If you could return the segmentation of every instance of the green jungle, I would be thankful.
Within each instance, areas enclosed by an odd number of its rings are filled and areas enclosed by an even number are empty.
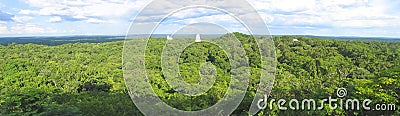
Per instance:
[[[143,115],[131,100],[125,83],[123,73],[124,65],[122,59],[124,40],[115,42],[95,43],[70,43],[54,46],[34,44],[19,44],[13,43],[6,45],[0,45],[0,115],[30,115],[51,116],[55,115],[78,116],[112,116]],[[324,99],[330,96],[336,97],[336,90],[340,88],[347,88],[347,94],[344,99],[372,99],[371,105],[378,104],[393,104],[400,107],[400,42],[395,42],[338,40],[315,38],[307,38],[292,36],[274,36],[276,59],[276,73],[269,99]],[[165,81],[161,66],[161,54],[167,38],[150,38],[146,51],[146,71],[153,89],[162,100],[178,110],[195,111],[208,108],[223,98],[230,82],[230,73],[231,75],[229,60],[225,52],[216,45],[205,42],[196,43],[186,48],[180,57],[179,62],[180,73],[185,82],[194,83],[199,81],[198,69],[202,62],[208,62],[215,66],[217,76],[216,82],[207,94],[196,97],[188,97],[173,90]],[[261,61],[258,47],[253,36],[235,32],[234,34],[242,44],[249,60],[250,74],[249,85],[244,99],[231,115],[248,115],[248,111],[260,79]],[[273,107],[262,110],[256,115],[333,115],[337,116],[346,115],[400,115],[400,108],[390,111],[362,110],[347,110],[340,108],[333,110],[327,106],[321,110],[280,110],[276,103]]]

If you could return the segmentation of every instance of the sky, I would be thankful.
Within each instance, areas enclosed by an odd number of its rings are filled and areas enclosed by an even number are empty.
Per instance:
[[[275,35],[307,35],[330,36],[351,36],[374,37],[400,37],[400,5],[400,1],[390,0],[247,0],[258,13],[269,28],[270,34]],[[141,12],[143,8],[151,2],[150,0],[0,0],[0,37],[11,36],[54,36],[77,35],[125,35],[136,15]],[[198,8],[179,11],[171,15],[160,27],[156,29],[155,33],[166,34],[174,32],[174,29],[178,29],[194,23],[203,22],[213,23],[222,26],[228,30],[237,31],[245,31],[234,19],[227,14],[210,9]],[[161,12],[170,6],[175,4],[171,1],[166,1],[158,6],[154,7],[153,12],[147,13],[146,17],[136,17],[138,21],[149,22],[155,22],[156,17],[164,17]],[[218,0],[209,0],[206,2],[213,2]]]

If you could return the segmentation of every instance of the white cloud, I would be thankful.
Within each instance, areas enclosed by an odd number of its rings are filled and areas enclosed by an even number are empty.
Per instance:
[[[6,26],[0,25],[0,34],[5,35],[22,34],[31,34],[35,35],[35,34],[52,33],[56,33],[57,31],[57,30],[50,28],[44,28],[40,26],[28,23],[26,24],[17,24],[8,28]]]
[[[63,33],[75,33],[77,31],[75,30],[64,30]]]
[[[200,22],[217,23],[231,23],[235,21],[237,21],[229,15],[225,14],[218,14],[220,15],[215,15],[205,16],[193,18],[188,18],[183,20],[177,21],[180,22],[187,24],[191,24]]]
[[[2,25],[0,25],[0,34],[7,34],[8,32],[8,30],[6,26]]]
[[[336,30],[333,29],[353,28],[357,29],[378,28],[396,28],[400,27],[400,13],[394,14],[389,14],[390,7],[395,7],[398,9],[399,4],[392,3],[396,1],[382,0],[248,0],[257,10],[266,23],[271,27],[282,29],[279,31],[290,31],[303,29],[312,31],[297,31],[309,34],[315,33],[318,34],[318,30],[328,33]],[[112,25],[117,22],[125,23],[136,14],[140,12],[141,8],[151,1],[139,0],[21,0],[33,8],[21,10],[17,13],[24,15],[35,16],[39,16],[51,17],[46,22],[60,22],[75,21],[79,24],[95,23],[87,25]],[[228,22],[237,22],[229,16],[222,14],[215,13],[215,11],[202,9],[196,10],[185,10],[175,14],[170,17],[175,19],[175,22],[170,23],[165,27],[180,27],[185,24],[200,22],[205,22],[229,25],[229,28],[235,29],[239,29],[238,25]],[[171,1],[167,0],[162,3],[157,4],[147,12],[143,12],[145,16],[136,18],[145,23],[150,22],[154,22],[163,17],[161,14],[169,12],[172,7],[179,6],[179,1]],[[248,10],[251,8],[242,8],[243,5],[232,2],[229,4],[219,4],[219,6],[228,6],[223,8],[235,11],[238,10]],[[29,18],[25,17],[25,21],[22,17],[13,19],[17,22],[26,22]],[[242,16],[248,16],[245,12]],[[120,27],[124,27],[122,25],[114,25]],[[8,30],[12,30],[12,25]],[[77,32],[82,32],[78,28]],[[212,1],[214,3],[219,1]]]
[[[89,18],[89,19],[85,21],[88,23],[105,23],[106,21],[98,19],[93,18]]]
[[[15,22],[20,23],[25,23],[30,20],[34,18],[33,17],[27,16],[15,16],[12,18]]]
[[[29,10],[25,9],[18,12],[21,14],[39,15],[46,16],[59,16],[63,17],[76,18],[82,20],[86,20],[86,22],[99,22],[98,20],[94,21],[94,19],[87,17],[96,17],[99,19],[108,19],[117,20],[123,18],[129,17],[138,10],[145,5],[148,1],[139,0],[135,1],[127,0],[72,0],[74,1],[66,0],[24,0],[24,2],[33,7],[39,8],[39,10]]]
[[[378,20],[358,19],[351,20],[335,21],[333,24],[338,27],[342,27],[347,28],[345,27],[356,28],[370,28],[387,27],[396,27],[400,26],[399,21],[400,23],[400,18],[396,18],[398,19],[385,20],[381,20],[377,19]]]
[[[27,15],[38,14],[38,11],[29,10],[23,9],[24,10],[19,10],[19,12],[18,13],[23,15]]]
[[[379,1],[371,0],[337,0],[339,1],[331,0],[289,0],[248,0],[259,12],[261,16],[267,24],[271,25],[301,28],[302,26],[306,29],[315,28],[327,28],[331,27],[350,28],[366,28],[377,27],[398,26],[398,24],[392,25],[398,21],[399,21],[400,17],[387,14],[385,4]],[[193,23],[201,21],[214,23],[229,22],[233,20],[226,20],[227,18],[220,15],[198,15],[199,14],[213,14],[209,11],[204,12],[200,10],[186,10],[173,15],[172,17],[184,19],[176,22],[187,24]],[[159,17],[157,14],[164,11],[160,10],[173,3],[174,2],[166,2],[157,7],[154,8],[154,10],[146,14],[154,14],[143,17],[136,17],[144,21],[150,21]],[[195,16],[199,16],[194,18],[190,16]]]
[[[251,5],[255,8],[260,11],[280,11],[289,12],[305,10],[314,8],[316,3],[315,4],[315,0],[248,0]]]
[[[21,34],[35,34],[44,33],[46,32],[45,29],[32,24],[18,24],[12,27],[11,28],[10,33]]]
[[[61,22],[62,20],[62,18],[58,16],[53,16],[55,17],[52,17],[47,21],[53,23],[57,22]]]
[[[362,28],[395,26],[399,26],[398,22],[400,18],[399,16],[393,16],[393,14],[387,14],[388,4],[392,1],[372,0],[306,0],[302,1],[298,0],[249,0],[252,5],[263,14],[263,13],[268,14],[273,16],[273,21],[271,25],[294,26],[298,25],[307,26],[320,26],[355,28]],[[263,16],[264,20],[269,20],[264,17]],[[394,25],[392,24],[397,23]]]
[[[278,1],[276,0],[272,2],[271,7],[273,9],[279,11],[289,12],[300,11],[311,9],[315,7],[315,1],[313,0],[280,0]]]

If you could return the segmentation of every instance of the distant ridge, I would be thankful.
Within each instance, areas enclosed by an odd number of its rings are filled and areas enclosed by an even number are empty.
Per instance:
[[[325,39],[341,40],[346,41],[352,40],[365,41],[375,41],[392,42],[400,42],[400,38],[390,37],[366,37],[350,36],[322,36],[306,35],[273,35],[273,37],[289,36],[298,37],[308,38]]]
[[[20,44],[34,43],[35,44],[49,45],[51,46],[56,45],[60,45],[70,43],[101,43],[106,42],[121,41],[125,40],[125,36],[121,35],[73,35],[69,36],[34,36],[12,37],[0,37],[0,44],[3,45],[7,45],[14,42]],[[325,39],[329,39],[347,41],[353,40],[362,41],[371,41],[394,42],[400,42],[400,38],[382,37],[367,37],[345,36],[324,36],[304,35],[272,35],[273,37],[292,36],[298,38],[306,38]],[[195,34],[177,34],[172,36],[175,38],[190,38],[195,39]],[[219,37],[223,35],[224,34],[202,34],[200,39],[205,39]],[[167,34],[153,34],[150,36],[157,38],[165,38],[169,35]],[[129,37],[133,37],[142,38],[146,36],[145,34],[137,34],[135,35],[129,35]]]
[[[39,44],[52,46],[65,44],[72,43],[102,43],[107,42],[120,41],[125,40],[125,36],[84,36],[78,35],[80,36],[60,36],[48,37],[43,36],[23,37],[0,37],[0,44],[3,45],[7,45],[12,43],[25,44],[31,43],[35,44]]]

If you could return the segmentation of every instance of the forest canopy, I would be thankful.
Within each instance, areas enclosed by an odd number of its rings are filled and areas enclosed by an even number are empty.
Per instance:
[[[96,43],[71,43],[54,46],[31,44],[18,44],[0,45],[0,115],[142,115],[129,96],[124,82],[122,58],[123,41]],[[277,67],[274,85],[269,98],[274,99],[307,99],[311,98],[318,99],[323,99],[329,96],[335,96],[338,88],[346,88],[348,93],[347,99],[372,99],[374,104],[383,103],[400,105],[400,43],[396,42],[360,41],[344,41],[315,38],[306,38],[291,36],[274,36]],[[167,38],[151,38],[146,50],[146,72],[151,80],[153,89],[162,100],[175,108],[188,111],[200,110],[211,106],[223,97],[229,83],[236,80],[229,80],[230,67],[226,53],[215,45],[206,42],[196,43],[187,48],[180,57],[180,62],[179,66],[181,75],[187,82],[194,83],[199,80],[198,69],[202,62],[208,62],[215,66],[217,77],[216,83],[206,95],[195,97],[182,96],[168,86],[161,71],[161,53]],[[245,97],[238,108],[231,115],[246,115],[253,99],[261,71],[259,51],[249,35],[238,33],[234,33],[236,37],[241,38],[249,61],[250,69],[250,82]],[[392,111],[346,110],[340,109],[332,110],[327,107],[322,110],[312,110],[282,111],[276,106],[271,109],[261,110],[257,115],[400,115],[400,110]]]

